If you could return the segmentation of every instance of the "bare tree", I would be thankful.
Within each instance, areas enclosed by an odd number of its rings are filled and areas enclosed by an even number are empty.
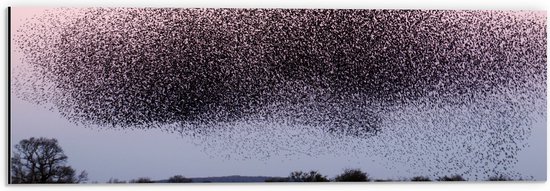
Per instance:
[[[75,170],[70,166],[66,166],[65,164],[68,158],[63,152],[56,139],[40,138],[31,137],[30,139],[21,140],[15,147],[16,151],[11,159],[11,172],[10,183],[17,184],[48,183],[79,183],[87,180],[87,173],[83,171],[77,176]]]

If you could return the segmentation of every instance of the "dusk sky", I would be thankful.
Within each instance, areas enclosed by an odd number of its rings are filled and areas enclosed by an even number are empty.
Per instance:
[[[111,178],[127,180],[143,177],[159,180],[180,174],[189,177],[240,175],[245,176],[286,176],[294,170],[317,170],[331,178],[347,168],[360,168],[377,179],[402,179],[420,175],[433,177],[460,173],[470,180],[483,179],[490,175],[483,168],[491,169],[526,179],[546,181],[546,63],[538,42],[546,21],[544,12],[416,12],[306,11],[186,10],[174,11],[150,10],[40,9],[12,8],[12,43],[23,47],[12,46],[11,147],[24,138],[35,137],[57,138],[69,158],[68,163],[78,170],[87,170],[91,181],[105,182]],[[502,159],[490,144],[491,140],[494,144],[505,142],[514,159]],[[428,22],[435,21],[452,23],[453,19],[469,22],[476,30]],[[447,33],[454,29],[473,35],[456,37]],[[177,54],[177,60],[165,55],[177,51],[185,52],[190,58]],[[380,28],[358,25],[364,20],[375,23]],[[186,30],[190,36],[181,37],[173,30]],[[199,65],[181,65],[178,61],[186,59]],[[87,50],[106,46],[116,47],[90,51],[95,55],[90,57]],[[177,101],[187,97],[196,102],[182,104]],[[147,14],[166,13],[156,18],[147,18]],[[504,21],[521,23],[511,28]],[[278,65],[285,62],[296,64],[288,67]],[[133,30],[138,26],[151,29],[140,31]],[[367,76],[381,80],[360,80]],[[375,49],[366,51],[366,42]],[[267,30],[288,31],[284,34]],[[494,43],[495,38],[507,43]],[[450,28],[438,32],[437,27]],[[491,53],[498,46],[503,50]],[[196,47],[184,47],[188,42]],[[478,153],[488,153],[485,159]],[[161,34],[174,36],[158,38]],[[336,26],[333,31],[325,26]],[[431,49],[433,43],[441,45]]]

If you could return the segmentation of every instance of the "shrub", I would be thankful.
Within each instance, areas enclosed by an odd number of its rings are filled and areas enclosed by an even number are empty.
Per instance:
[[[467,181],[460,175],[454,175],[450,177],[447,176],[441,177],[436,180],[441,181]]]
[[[188,183],[192,182],[192,179],[186,178],[184,176],[180,175],[177,175],[173,176],[168,179],[168,183]]]
[[[488,181],[512,181],[514,180],[506,176],[501,174],[501,175],[489,177]]]
[[[323,175],[316,171],[311,171],[307,173],[306,172],[298,171],[294,171],[296,172],[292,172],[289,177],[289,180],[293,182],[327,182],[329,181],[327,177]]]
[[[412,178],[411,177],[410,181],[431,181],[431,179],[427,177],[421,176],[416,176]]]
[[[153,183],[155,182],[150,179],[151,178],[145,177],[141,177],[136,180],[136,179],[130,181],[130,183]]]
[[[342,174],[338,175],[335,179],[335,181],[342,182],[363,182],[370,181],[369,177],[368,177],[367,173],[363,172],[359,169],[346,169]]]

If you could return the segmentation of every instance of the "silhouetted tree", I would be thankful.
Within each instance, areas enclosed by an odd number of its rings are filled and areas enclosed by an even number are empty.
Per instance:
[[[460,175],[454,175],[450,177],[447,176],[441,177],[436,180],[441,181],[467,181]]]
[[[306,172],[298,171],[294,171],[296,172],[292,172],[289,177],[290,181],[295,182],[327,182],[329,181],[327,177],[320,174],[319,172],[315,171],[311,171],[307,173]]]
[[[431,181],[431,179],[427,177],[421,176],[416,176],[412,178],[411,177],[410,181]]]
[[[150,179],[151,178],[145,177],[141,177],[137,179],[130,180],[130,183],[153,183],[155,182]]]
[[[10,168],[11,173],[10,182],[14,184],[50,183],[79,183],[87,180],[87,174],[84,170],[78,175],[76,175],[76,171],[70,166],[64,166],[68,158],[64,153],[62,149],[58,144],[57,139],[39,138],[30,137],[32,138],[21,140],[15,147],[15,151],[10,161],[11,169]]]
[[[169,183],[188,183],[192,182],[192,179],[186,178],[184,176],[180,175],[177,175],[170,177],[168,180]]]
[[[506,176],[501,174],[501,175],[489,177],[488,181],[512,181],[514,180]]]
[[[363,172],[359,169],[345,169],[343,173],[335,177],[335,181],[342,182],[363,182],[370,181],[370,179],[367,173]]]

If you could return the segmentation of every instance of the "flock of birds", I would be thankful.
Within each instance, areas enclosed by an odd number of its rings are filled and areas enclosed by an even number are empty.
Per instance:
[[[378,156],[388,169],[423,175],[439,176],[453,174],[479,179],[501,174],[513,177],[525,176],[514,171],[518,154],[527,144],[533,124],[546,118],[546,19],[537,12],[491,11],[280,9],[180,9],[158,8],[83,8],[52,10],[27,22],[12,37],[15,43],[13,49],[24,55],[21,66],[13,66],[12,92],[23,99],[50,107],[72,122],[86,126],[128,129],[160,128],[183,135],[215,155],[236,158],[264,159],[276,156],[292,158],[302,155],[317,156],[329,154],[368,158]]]

